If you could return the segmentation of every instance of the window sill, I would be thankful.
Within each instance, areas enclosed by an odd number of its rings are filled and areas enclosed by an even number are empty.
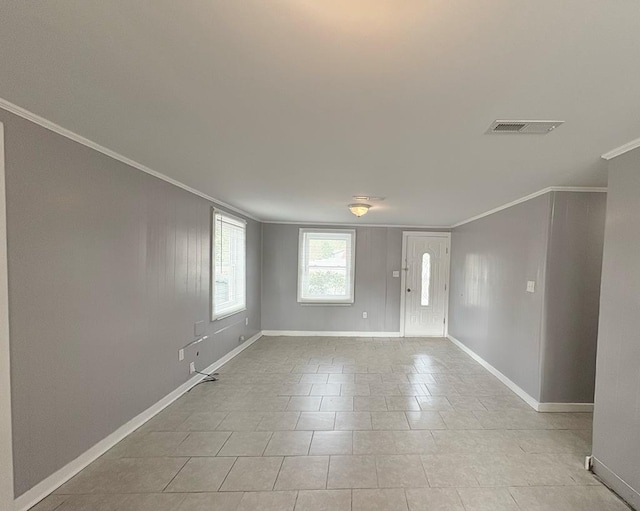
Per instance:
[[[246,306],[244,308],[226,313],[223,313],[222,315],[214,317],[211,322],[219,321],[233,316],[240,313],[247,311],[247,310]]]
[[[352,306],[354,305],[353,301],[352,303],[347,303],[325,302],[298,302],[297,301],[298,305],[305,306],[339,306],[346,307]]]

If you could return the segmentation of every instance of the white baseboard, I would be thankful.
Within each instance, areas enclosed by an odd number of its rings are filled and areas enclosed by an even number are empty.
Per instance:
[[[565,412],[582,413],[587,412],[592,413],[594,408],[594,403],[566,403],[544,402],[540,402],[538,405],[538,412]]]
[[[551,403],[539,402],[514,382],[456,338],[448,334],[447,338],[454,344],[485,368],[496,377],[537,412],[593,412],[593,403]]]
[[[70,479],[123,439],[156,415],[201,381],[206,376],[198,374],[183,384],[175,390],[147,409],[120,427],[115,431],[75,459],[45,479],[16,499],[15,498],[13,507],[15,511],[25,511],[29,509]],[[259,332],[202,371],[204,373],[212,373],[263,336],[262,332]]]
[[[399,332],[362,331],[300,331],[278,330],[263,330],[263,336],[290,336],[307,337],[311,336],[316,337],[391,337],[396,338],[401,337]]]
[[[640,510],[640,492],[632,487],[596,457],[592,455],[592,471],[601,479],[604,484],[612,490],[628,504],[634,509]]]

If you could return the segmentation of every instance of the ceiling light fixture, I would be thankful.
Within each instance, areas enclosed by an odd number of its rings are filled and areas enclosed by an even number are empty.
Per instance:
[[[349,209],[355,216],[360,217],[366,214],[371,207],[370,205],[362,203],[356,203],[348,205]]]

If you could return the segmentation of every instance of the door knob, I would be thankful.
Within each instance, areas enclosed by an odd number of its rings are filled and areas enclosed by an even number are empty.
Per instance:
[[[411,292],[411,288],[410,290],[408,287],[407,292]]]

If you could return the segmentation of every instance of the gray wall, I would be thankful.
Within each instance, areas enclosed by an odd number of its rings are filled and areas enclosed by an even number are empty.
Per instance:
[[[535,399],[540,400],[540,376],[539,365],[541,330],[551,195],[546,194],[454,229],[452,233],[449,323],[449,333],[462,342],[522,388]],[[536,293],[526,293],[526,280],[534,280],[537,284]]]
[[[552,192],[454,229],[452,236],[452,247],[449,333],[462,342],[540,402],[562,402],[591,403],[593,399],[599,294],[606,198],[604,193]],[[536,289],[533,294],[526,291],[527,280],[536,281]]]
[[[355,303],[349,306],[298,304],[297,299],[297,265],[299,228],[304,227],[333,227],[321,226],[273,224],[263,224],[263,272],[262,301],[263,330],[346,331],[399,332],[400,313],[401,279],[392,277],[392,271],[401,269],[402,241],[402,231],[433,229],[411,229],[380,227],[356,227],[356,252]],[[366,311],[369,319],[363,319],[361,314]]]
[[[209,323],[210,202],[1,110],[0,119],[5,125],[13,435],[15,491],[17,497],[188,380],[188,362],[195,359],[195,350],[188,351],[184,363],[177,360],[177,350],[194,339],[194,322],[203,320],[211,340],[198,346],[197,368],[202,369],[237,346],[239,335],[251,336],[260,330],[261,224],[248,221],[248,311],[220,321]]]
[[[544,326],[541,363],[543,369],[541,402],[565,402],[592,403],[595,383],[595,368],[602,258],[606,204],[606,193],[595,193],[553,192],[552,215],[547,264]]]
[[[593,441],[594,467],[597,474],[637,509],[640,509],[640,227],[640,148],[611,160],[609,167],[609,183],[601,293],[596,382]]]

